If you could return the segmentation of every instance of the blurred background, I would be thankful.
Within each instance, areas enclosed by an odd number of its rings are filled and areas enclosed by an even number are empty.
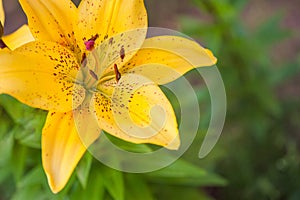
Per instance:
[[[41,166],[39,143],[41,130],[46,112],[27,107],[6,95],[0,95],[0,200],[9,199],[79,199],[87,196],[91,199],[245,199],[284,199],[295,200],[300,199],[300,63],[300,0],[285,1],[275,0],[186,0],[145,0],[149,18],[149,26],[169,28],[185,33],[213,51],[218,60],[217,65],[222,75],[226,88],[228,105],[226,123],[220,139],[211,153],[202,160],[197,157],[205,130],[200,127],[197,140],[179,161],[169,168],[153,173],[140,175],[122,173],[108,168],[95,161],[88,154],[82,161],[65,190],[58,195],[52,195],[48,187]],[[27,21],[16,0],[4,0],[6,15],[5,34],[10,33]],[[199,102],[206,102],[209,98],[208,93],[199,89]],[[205,127],[209,113],[201,124]],[[186,75],[193,78],[193,71]]]

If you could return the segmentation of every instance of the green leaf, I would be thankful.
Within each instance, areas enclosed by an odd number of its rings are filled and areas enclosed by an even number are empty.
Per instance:
[[[106,189],[111,196],[116,200],[123,200],[124,198],[124,185],[123,176],[122,172],[115,170],[105,166],[102,166],[99,170],[101,174],[103,181],[103,183]]]
[[[18,183],[17,187],[20,189],[20,188],[24,188],[39,184],[40,183],[44,181],[45,181],[45,176],[43,175],[44,173],[43,169],[39,166],[38,166],[34,168],[23,177]]]
[[[3,167],[3,165],[7,164],[7,162],[11,157],[12,154],[14,141],[13,134],[9,134],[0,139],[0,166]]]
[[[24,124],[24,119],[28,113],[32,112],[36,109],[34,109],[21,103],[12,97],[8,95],[0,95],[0,103],[13,120],[17,123],[21,123],[22,125],[22,121]]]
[[[42,187],[46,181],[46,176],[45,178],[44,172],[41,166],[37,166],[30,171],[24,176],[22,178],[17,184],[17,189],[15,193],[12,198],[13,200],[32,199],[39,199],[44,200],[51,199],[55,200],[54,195],[51,193],[44,191]]]
[[[78,179],[81,184],[83,188],[86,188],[88,181],[91,168],[92,160],[93,162],[93,158],[90,153],[86,153],[84,157],[81,160],[76,169],[76,174],[78,178]]]
[[[32,108],[25,105],[19,102],[15,99],[7,95],[0,95],[0,103],[6,111],[11,118],[12,118],[16,125],[15,125],[13,133],[14,133],[15,137],[20,143],[33,148],[40,148],[41,140],[41,135],[42,129],[46,119],[46,112],[41,110]]]
[[[296,74],[300,72],[300,67],[299,69],[300,63],[300,56],[298,56],[297,60],[291,63],[287,64],[286,65],[281,67],[280,69],[274,70],[273,75],[271,78],[271,81],[272,85],[276,86],[289,79],[296,75]]]
[[[91,174],[91,178],[89,179],[88,186],[84,192],[83,194],[86,194],[84,195],[85,197],[88,196],[89,198],[89,200],[99,200],[103,199],[104,193],[105,192],[104,181],[100,172],[98,170],[100,169],[94,169]]]
[[[37,199],[35,198],[44,199],[37,195],[40,189],[39,184],[41,182],[41,178],[42,178],[40,175],[42,172],[41,168],[37,167],[38,168],[35,168],[26,175],[23,179],[18,182],[17,183],[17,189],[13,197],[12,198],[13,200],[30,199]]]
[[[172,200],[180,200],[184,199],[191,200],[212,200],[212,198],[211,198],[198,188],[196,187],[192,187],[172,186],[167,186],[161,187],[155,187],[156,192],[157,196],[157,199],[168,199],[172,196]]]
[[[0,183],[3,183],[7,184],[7,182],[6,181],[9,176],[11,176],[11,171],[10,162],[11,158],[14,154],[13,153],[13,149],[14,141],[13,134],[8,134],[2,135],[2,131],[1,133],[2,137],[0,137]],[[0,127],[4,127],[2,126],[0,125]],[[1,123],[2,125],[2,120]],[[1,131],[1,128],[0,130]]]
[[[127,174],[126,177],[126,194],[125,198],[126,200],[137,199],[149,200],[153,200],[154,198],[151,193],[149,186],[147,185],[145,181],[140,174]]]
[[[150,147],[148,145],[144,144],[136,144],[125,141],[111,135],[105,132],[104,132],[111,142],[121,148],[125,150],[126,151],[140,153],[148,153],[152,151]]]
[[[291,33],[286,30],[280,30],[279,27],[281,20],[282,22],[283,16],[282,14],[276,14],[267,20],[258,27],[256,33],[255,31],[254,36],[260,43],[260,45],[265,46],[273,45],[277,43],[285,38],[287,38],[290,34]]]
[[[34,185],[36,186],[29,187],[25,189],[21,189],[16,192],[11,199],[13,200],[17,200],[32,199],[46,200],[48,199],[46,195],[42,193],[39,186],[38,185]]]
[[[147,174],[149,177],[151,181],[158,182],[162,182],[170,184],[190,185],[193,186],[222,186],[226,185],[226,180],[225,180],[218,175],[208,172],[203,169],[196,166],[181,159],[180,159],[175,162],[169,166],[163,169],[153,172]]]
[[[13,126],[13,122],[10,117],[9,117],[5,111],[1,106],[0,104],[0,122],[1,120],[0,127],[0,139],[5,138],[7,133],[9,133],[12,126]]]
[[[11,157],[11,161],[13,172],[14,177],[17,183],[21,180],[21,178],[23,175],[25,171],[26,165],[26,161],[28,153],[28,148],[22,145],[17,145],[17,142],[15,146],[14,144],[13,155],[18,155],[16,156]]]
[[[88,197],[89,200],[100,200],[104,199],[105,189],[103,182],[104,182],[103,178],[100,172],[99,173],[99,168],[95,168],[91,170],[90,174],[90,178],[88,179],[87,186],[86,188],[81,187],[80,188],[78,183],[76,188],[76,184],[74,184],[73,185],[73,192],[69,195],[70,199],[75,200],[80,200],[85,199]]]

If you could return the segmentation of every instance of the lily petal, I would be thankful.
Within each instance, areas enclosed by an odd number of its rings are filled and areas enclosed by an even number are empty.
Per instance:
[[[102,94],[96,94],[94,100],[95,109],[100,127],[109,133],[124,140],[135,143],[150,143],[163,146],[169,149],[178,149],[180,143],[176,119],[173,109],[167,98],[157,85],[148,79],[138,75],[128,74],[122,76],[115,88],[114,93],[111,98],[108,98]]]
[[[214,56],[211,51],[202,47],[196,42],[182,37],[174,36],[160,36],[146,39],[142,47],[132,59],[120,69],[121,74],[126,72],[131,73],[136,73],[145,76],[149,78],[153,81],[158,84],[165,84],[174,80],[178,78],[182,75],[191,70],[198,67],[209,66],[214,65],[217,60]]]
[[[3,36],[2,39],[6,45],[10,50],[14,50],[23,45],[30,42],[34,41],[34,37],[32,35],[28,26],[27,25],[23,25],[17,30],[11,34],[9,35]]]
[[[5,18],[5,13],[4,12],[2,0],[0,0],[0,22],[2,25],[3,26],[4,26]]]
[[[80,106],[73,110],[73,116],[75,121],[76,127],[83,144],[87,147],[89,147],[99,136],[101,132],[101,130],[97,122],[97,118],[95,112],[92,108],[93,108],[93,104],[91,107],[92,97],[93,97],[92,93],[86,91],[86,95],[84,100]]]
[[[96,46],[105,39],[109,38],[115,35],[131,30],[139,28],[147,28],[147,15],[143,0],[101,0],[97,1],[87,0],[82,0],[79,6],[79,20],[77,28],[81,31],[75,31],[80,33],[78,40],[83,42],[87,40],[96,35],[100,36],[96,41]],[[139,35],[144,38],[145,38],[146,33]]]
[[[74,84],[75,78],[79,72],[79,67],[75,57],[74,59],[72,52],[60,45],[52,42],[31,42],[13,51],[0,51],[0,93],[5,93],[13,96],[22,102],[30,106],[47,110],[60,111],[69,111],[81,104],[85,95],[85,90],[81,86]]]
[[[73,30],[73,24],[77,18],[77,9],[75,5],[71,1],[67,0],[19,0],[20,3],[23,9],[27,16],[29,26],[33,35],[37,40],[50,41],[58,42],[60,44],[69,48],[73,51],[77,48],[75,45],[76,43]]]
[[[76,166],[86,150],[86,147],[82,143],[78,135],[75,125],[72,111],[65,113],[49,112],[43,131],[42,136],[42,159],[43,167],[46,173],[48,180],[49,185],[52,191],[56,193],[63,189],[70,177]]]
[[[128,31],[114,36],[104,41],[99,45],[90,53],[87,56],[87,64],[88,68],[93,70],[100,78],[109,76],[114,75],[114,65],[121,66],[132,58],[140,48],[144,42],[147,29],[136,29],[134,30]]]

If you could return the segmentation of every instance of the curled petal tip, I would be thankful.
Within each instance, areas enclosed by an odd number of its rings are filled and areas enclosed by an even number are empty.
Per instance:
[[[59,184],[57,183],[62,181],[53,180],[56,179],[52,177],[48,174],[47,173],[48,184],[52,192],[52,193],[56,194],[62,190],[64,188],[65,184]]]
[[[169,149],[170,150],[178,150],[180,146],[180,138],[178,134],[165,148]]]
[[[205,49],[206,52],[210,58],[213,64],[216,64],[217,63],[217,59],[209,49]]]

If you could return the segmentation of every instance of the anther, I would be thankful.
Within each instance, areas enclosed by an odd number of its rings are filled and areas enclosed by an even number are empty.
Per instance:
[[[125,58],[125,51],[124,46],[122,46],[120,52],[120,57],[123,63],[123,59]]]
[[[82,56],[81,61],[81,65],[82,63],[85,68],[86,63],[86,53],[83,53]]]
[[[90,75],[96,80],[98,80],[98,76],[96,75],[94,71],[90,70],[89,71]]]
[[[114,70],[116,78],[117,83],[121,78],[121,74],[118,69],[117,64],[114,64]]]

